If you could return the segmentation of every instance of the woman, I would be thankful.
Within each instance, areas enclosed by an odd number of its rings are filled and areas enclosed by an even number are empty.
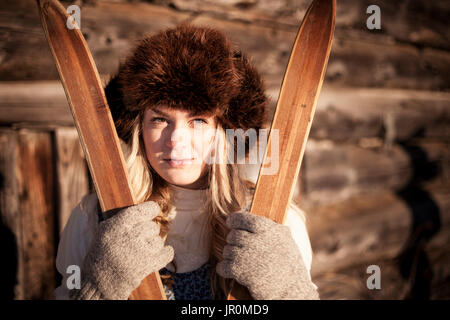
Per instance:
[[[106,86],[105,91],[123,148],[133,192],[138,204],[121,210],[114,214],[101,214],[95,193],[85,196],[72,213],[63,233],[58,249],[57,269],[63,276],[62,284],[55,292],[57,298],[90,299],[126,299],[148,274],[160,271],[169,299],[225,299],[232,279],[247,287],[254,299],[318,299],[317,289],[310,279],[311,248],[301,211],[292,204],[286,219],[287,226],[280,225],[268,219],[248,213],[254,184],[245,179],[235,157],[238,143],[246,143],[246,156],[255,143],[238,135],[237,144],[225,134],[227,129],[260,130],[264,122],[266,101],[261,79],[244,55],[237,51],[221,33],[213,29],[182,25],[143,39]],[[81,266],[81,288],[69,289],[66,283],[68,276],[66,270],[69,265]]]

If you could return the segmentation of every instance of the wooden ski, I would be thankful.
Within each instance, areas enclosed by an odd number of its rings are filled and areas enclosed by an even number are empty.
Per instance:
[[[107,211],[132,205],[136,203],[130,188],[123,155],[120,147],[119,140],[96,66],[81,31],[77,28],[69,29],[65,23],[72,22],[65,8],[56,0],[37,0],[42,24],[64,88],[90,171],[100,203],[102,210]],[[158,272],[148,276],[132,294],[130,298],[135,299],[167,299]]]
[[[284,77],[269,135],[263,162],[258,178],[250,212],[269,218],[279,223],[283,223],[291,201],[295,185],[299,172],[317,101],[321,88],[330,52],[334,29],[336,5],[336,0],[314,0],[307,11],[298,32],[291,54]],[[252,299],[247,289],[237,283],[233,283],[228,299],[232,300],[241,299]],[[273,174],[267,174],[268,166],[266,162],[267,154],[271,155],[271,161],[276,151],[278,155],[278,170]],[[276,129],[278,133],[278,150],[271,150],[273,136]]]

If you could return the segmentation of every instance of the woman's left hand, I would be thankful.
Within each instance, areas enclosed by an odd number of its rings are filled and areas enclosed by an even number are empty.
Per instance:
[[[230,215],[226,222],[231,230],[227,237],[227,243],[223,251],[223,260],[217,264],[217,273],[223,277],[234,279],[241,284],[247,287],[253,298],[257,300],[280,299],[319,299],[318,293],[311,281],[300,252],[294,240],[288,227],[277,223],[267,218],[247,213],[238,212]]]

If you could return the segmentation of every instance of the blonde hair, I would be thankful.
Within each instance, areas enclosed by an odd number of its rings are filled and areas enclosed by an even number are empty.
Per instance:
[[[229,291],[230,281],[219,276],[215,271],[216,264],[222,260],[222,252],[226,242],[226,236],[229,231],[225,222],[228,214],[241,210],[247,206],[254,183],[242,178],[238,165],[234,163],[234,150],[231,143],[227,140],[225,130],[218,124],[216,129],[215,146],[210,167],[207,173],[209,182],[207,192],[206,209],[209,215],[209,224],[211,228],[210,262],[211,268],[211,289],[214,299],[224,299]],[[171,201],[171,194],[167,182],[158,175],[148,162],[142,137],[142,114],[133,121],[131,138],[128,144],[121,142],[130,183],[136,202],[140,203],[151,200],[157,202],[161,208],[161,212],[156,220],[161,228],[161,234],[163,238],[168,232],[170,221],[168,216],[172,208]],[[170,284],[170,277],[162,277],[165,284]]]

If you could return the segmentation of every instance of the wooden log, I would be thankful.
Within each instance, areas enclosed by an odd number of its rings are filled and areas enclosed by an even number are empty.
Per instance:
[[[31,81],[29,82],[0,82],[0,124],[7,125],[11,125],[12,123],[39,124],[52,126],[65,125],[74,126],[73,120],[62,85],[59,81]]]
[[[308,212],[308,227],[314,253],[312,271],[312,279],[318,287],[322,299],[403,299],[414,284],[413,279],[403,276],[400,271],[400,257],[407,247],[414,246],[413,225],[428,224],[440,225],[439,229],[425,243],[424,252],[433,270],[431,298],[446,297],[446,290],[442,290],[442,285],[447,282],[450,272],[447,265],[450,261],[450,198],[449,189],[443,184],[431,184],[410,192],[415,193],[413,201],[407,201],[397,194],[387,192],[355,197],[334,205],[316,207]],[[369,290],[366,285],[369,275],[366,268],[371,265],[380,266],[381,276],[381,290]],[[412,261],[410,267],[416,264]]]
[[[350,263],[332,271],[319,274],[313,276],[314,283],[318,286],[321,300],[340,300],[344,299],[361,300],[404,300],[414,286],[416,279],[405,277],[401,274],[397,257],[397,253],[392,255],[367,257],[369,259],[352,259]],[[425,296],[429,290],[428,299],[437,300],[448,299],[448,280],[450,273],[448,266],[450,262],[450,249],[448,245],[449,241],[450,227],[447,225],[438,233],[426,247],[421,256],[422,260],[426,257],[432,270],[432,275],[429,284],[429,289],[426,284],[414,290]],[[381,282],[381,290],[369,290],[366,283],[371,275],[367,271],[368,266],[375,265],[380,268]],[[422,266],[422,272],[419,273],[419,277],[428,276]],[[442,242],[447,241],[443,245],[439,246],[434,245],[435,240]],[[329,261],[328,265],[334,264]],[[419,265],[415,264],[415,268]]]
[[[135,40],[148,33],[175,25],[189,18],[189,13],[174,12],[170,9],[143,3],[99,3],[98,6],[83,5],[81,11],[81,28],[99,70],[100,74],[111,74],[117,71],[119,62],[134,44]],[[6,40],[0,51],[4,57],[0,69],[0,79],[7,80],[30,80],[34,79],[47,80],[58,79],[58,73],[51,56],[41,25],[37,8],[34,1],[25,0],[12,2],[2,8],[2,24],[3,30],[0,36]],[[65,7],[69,6],[65,3]]]
[[[390,153],[362,148],[351,144],[336,144],[329,141],[317,141],[310,139],[307,146],[304,162],[307,169],[302,173],[304,177],[303,193],[304,198],[303,205],[308,206],[317,203],[323,203],[338,202],[359,193],[399,188],[409,181],[412,171],[408,155],[398,147],[394,147]]]
[[[379,0],[375,3],[369,0],[356,1],[352,0],[341,0],[337,9],[336,31],[347,30],[355,30],[362,31],[369,37],[375,33],[381,33],[366,28],[366,21],[369,16],[366,12],[368,5],[377,4],[381,10],[381,25],[383,34],[398,41],[411,43],[418,46],[426,46],[449,49],[447,19],[450,8],[447,1],[436,1],[418,0],[407,2],[394,2],[387,0]],[[183,14],[187,16],[208,15],[220,20],[227,20],[241,23],[274,26],[285,29],[296,29],[300,20],[304,15],[311,1],[307,0],[287,1],[274,1],[234,0],[219,1],[199,0],[158,0],[150,4],[156,9],[165,10],[173,14]],[[93,6],[100,7],[113,6],[127,8],[137,7],[138,10],[147,7],[136,1],[130,4],[125,3],[128,1],[94,0],[96,1],[85,1],[81,10]],[[27,15],[33,15],[25,11],[31,11],[31,0],[18,0],[2,5],[2,11],[17,12]],[[32,21],[21,23],[15,19],[14,27],[18,30],[28,28],[32,25]],[[3,21],[14,21],[11,16],[5,15]],[[148,21],[143,23],[156,23],[164,17],[156,17],[155,22]],[[66,6],[72,3],[65,1]]]
[[[394,258],[400,251],[410,235],[413,217],[411,206],[421,211],[425,218],[432,205],[437,207],[442,230],[447,230],[450,225],[450,194],[448,188],[434,186],[424,187],[425,197],[419,197],[410,204],[396,194],[388,192],[381,192],[350,198],[337,204],[320,206],[308,209],[308,228],[314,254],[312,273],[313,277],[323,273],[332,273],[340,269],[356,264],[362,265],[371,261]],[[449,237],[444,231],[436,234],[436,238],[430,241],[430,246],[441,247]]]
[[[450,102],[450,94],[442,92],[391,89],[355,88],[334,86],[325,84],[319,97],[315,119],[310,132],[312,139],[329,139],[339,142],[352,142],[364,145],[371,141],[364,138],[380,138],[385,143],[390,144],[419,136],[427,137],[431,139],[446,141],[450,135],[450,110],[448,106]],[[21,126],[38,124],[49,127],[66,126],[74,126],[72,116],[65,97],[63,89],[59,81],[31,81],[27,82],[0,82],[0,124],[9,125],[16,123]],[[275,104],[274,98],[278,94],[268,89],[268,95],[272,98],[271,107]],[[108,76],[103,76],[104,81]]]
[[[326,74],[325,83],[343,86],[354,86],[427,90],[441,89],[448,88],[449,77],[447,72],[450,64],[450,55],[447,51],[435,50],[427,50],[423,51],[412,45],[392,42],[392,40],[381,37],[369,38],[373,41],[367,41],[365,34],[360,33],[356,36],[349,38],[346,33],[342,34],[337,29]],[[224,32],[235,43],[251,56],[261,71],[265,79],[270,85],[267,89],[277,91],[282,79],[283,69],[287,62],[290,45],[294,40],[295,32],[281,28],[271,28],[266,26],[242,24],[228,21],[221,21],[205,15],[198,15],[191,22],[200,25],[213,25]]]
[[[428,180],[443,179],[445,173],[449,172],[450,155],[448,142],[436,142],[418,141],[406,146],[394,145],[389,150],[379,146],[367,148],[348,143],[334,143],[330,141],[318,141],[310,138],[307,146],[304,160],[305,168],[303,172],[302,204],[307,207],[317,204],[335,203],[359,194],[364,194],[389,190],[399,190],[409,183],[414,179]]]
[[[59,232],[61,233],[69,217],[71,212],[76,206],[84,195],[88,193],[89,185],[86,162],[76,129],[72,127],[61,127],[54,130],[55,138],[55,151],[57,175],[57,184],[58,208],[57,216]]]
[[[447,22],[446,16],[450,10],[450,6],[446,3],[441,1],[431,3],[425,0],[410,2],[394,2],[387,0],[380,0],[375,3],[381,8],[381,25],[383,34],[404,42],[409,42],[417,45],[437,47],[449,49],[448,39],[450,35],[448,30],[445,26]],[[176,0],[162,0],[157,2],[167,6],[171,6],[178,10],[190,12],[200,15],[209,15],[224,20],[230,20],[244,22],[249,24],[278,25],[287,28],[297,24],[298,20],[302,18],[310,2],[309,0],[289,1],[213,1],[196,0],[192,1]],[[375,32],[366,28],[366,21],[369,16],[366,12],[367,8],[374,3],[368,0],[359,1],[349,0],[340,0],[337,10],[336,28],[338,33],[343,29],[354,29],[363,31],[369,36]]]
[[[240,19],[229,20],[209,14],[195,15],[195,11],[178,11],[163,7],[144,3],[107,3],[99,2],[97,6],[82,6],[82,28],[101,74],[111,74],[117,71],[118,63],[144,34],[151,33],[187,20],[195,24],[214,26],[223,31],[252,58],[266,80],[270,85],[269,89],[278,92],[291,47],[303,12],[297,10],[294,24],[249,23]],[[445,49],[423,48],[404,41],[395,41],[390,37],[366,30],[364,24],[351,32],[346,31],[347,26],[343,23],[343,28],[337,28],[326,77],[326,83],[334,83],[346,86],[361,86],[391,88],[395,87],[425,90],[436,90],[447,89],[450,82],[450,55]],[[0,78],[5,80],[46,79],[57,79],[57,72],[52,64],[50,52],[45,46],[45,40],[39,26],[37,11],[31,7],[24,12],[8,6],[4,12],[4,32],[5,44],[3,49],[5,59],[0,67]],[[354,22],[366,17],[365,13],[355,16],[355,10],[347,18]],[[43,52],[38,57],[35,52]]]
[[[341,85],[352,86],[415,89],[422,90],[443,90],[448,88],[449,78],[447,71],[450,61],[450,57],[448,53],[435,50],[427,50],[423,51],[411,45],[385,42],[367,42],[351,39],[339,38],[333,45],[332,57],[327,74],[327,82]]]
[[[338,87],[330,85],[325,86],[319,99],[314,123],[311,129],[311,137],[318,139],[330,139],[336,141],[351,141],[365,143],[360,139],[375,137],[381,138],[384,143],[391,144],[397,141],[404,141],[417,136],[443,140],[448,140],[450,136],[450,94],[441,92],[389,89],[359,88]]]

